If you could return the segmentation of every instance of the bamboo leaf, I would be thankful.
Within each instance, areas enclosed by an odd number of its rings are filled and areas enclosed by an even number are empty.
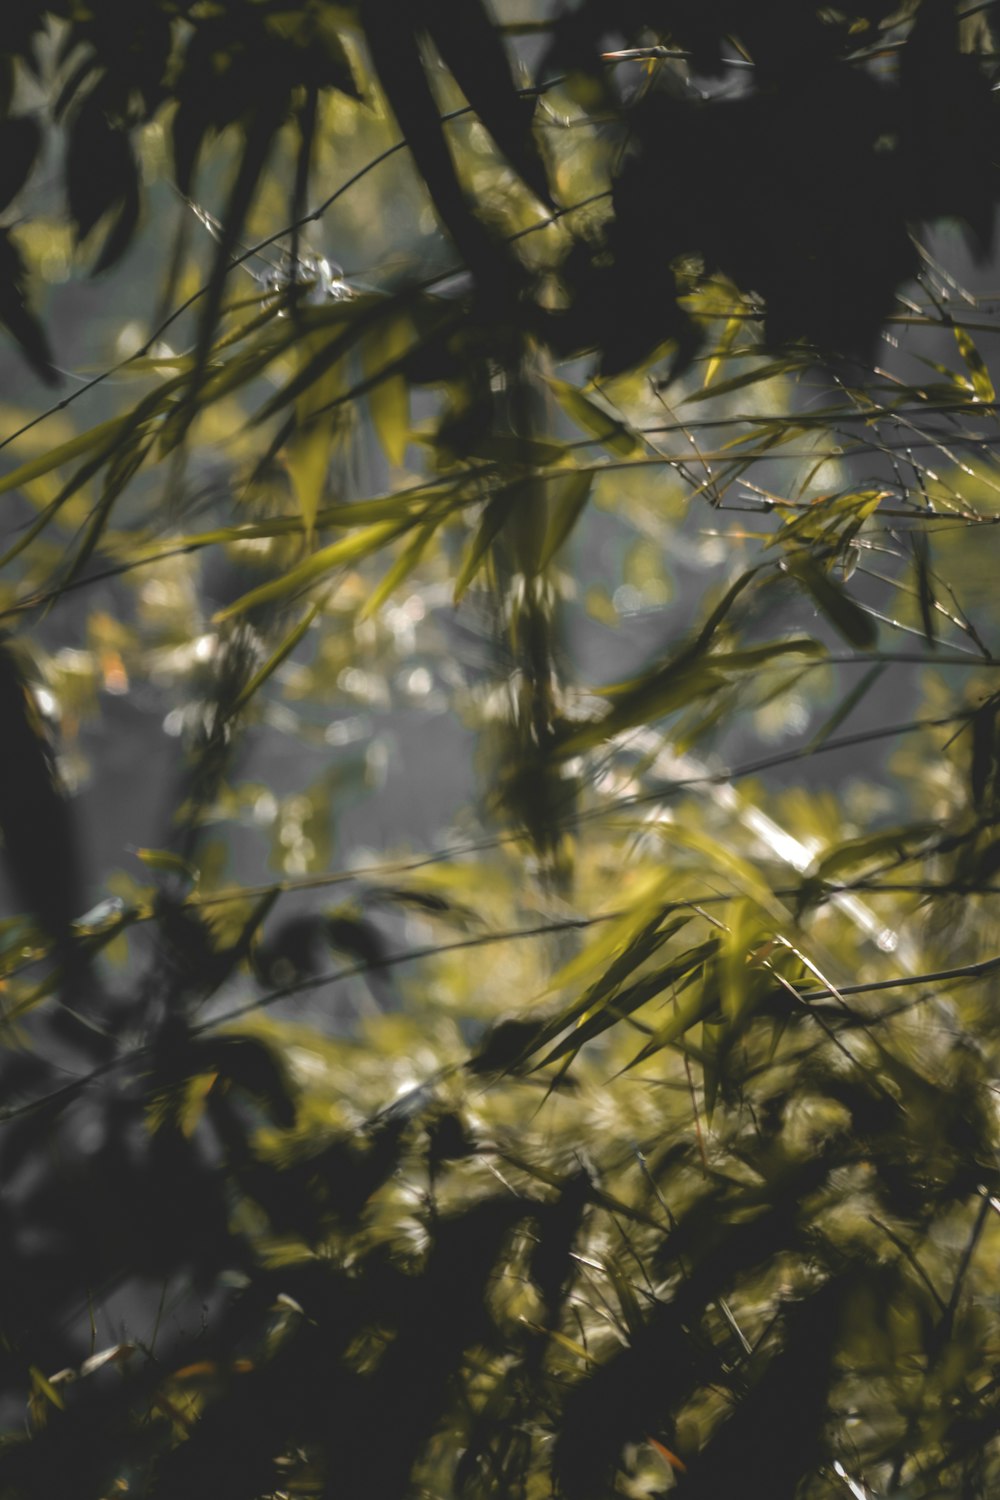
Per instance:
[[[329,408],[344,389],[340,363],[334,362],[325,367],[315,380],[297,399],[295,405],[296,429],[285,444],[285,463],[294,487],[307,536],[311,536],[325,491],[331,456],[338,425],[336,413]],[[301,370],[325,350],[322,342],[313,334],[304,339],[297,358]]]
[[[400,311],[391,316],[379,321],[367,336],[363,345],[363,360],[366,377],[370,385],[368,400],[376,432],[390,466],[399,468],[403,464],[410,437],[410,413],[409,386],[401,365],[412,346],[412,324],[404,312]]]
[[[816,863],[815,878],[825,882],[830,882],[861,866],[890,856],[894,862],[904,857],[912,848],[921,844],[935,831],[936,824],[926,823],[890,829],[852,839],[829,851]]]
[[[936,637],[934,617],[935,600],[930,568],[929,540],[925,531],[917,527],[912,536],[917,590],[921,621],[928,644],[932,649],[936,644]]]
[[[543,1068],[569,1054],[575,1055],[585,1044],[608,1030],[624,1018],[673,986],[686,984],[717,951],[719,939],[713,937],[689,949],[661,968],[643,977],[625,989],[602,995],[599,1002],[588,1007],[590,1012],[581,1018],[578,1025],[549,1051],[536,1067]]]
[[[992,404],[996,402],[996,392],[987,366],[970,334],[964,329],[955,324],[953,331],[961,355],[969,372],[969,377],[972,389],[979,401]]]
[[[552,377],[546,377],[546,383],[567,415],[584,430],[592,433],[603,446],[622,457],[630,457],[643,447],[640,436],[598,405],[571,383]]]
[[[35,373],[47,384],[55,384],[58,379],[45,331],[30,306],[27,268],[9,228],[0,227],[0,322],[16,341]]]
[[[549,500],[550,510],[548,524],[540,552],[539,565],[540,570],[547,566],[569,536],[586,505],[593,485],[594,475],[592,471],[569,471],[564,478],[555,479],[549,486]]]
[[[672,1015],[650,1038],[628,1064],[630,1070],[657,1052],[678,1042],[689,1031],[708,1017],[717,1014],[719,1001],[714,964],[710,962],[713,953],[706,953],[701,962],[693,965],[683,977],[689,982],[685,987],[693,991],[686,999],[675,1004]],[[704,976],[701,984],[693,988],[694,983],[703,972]]]
[[[172,851],[145,847],[134,849],[135,856],[148,868],[158,872],[179,877],[192,886],[197,886],[200,878],[200,871],[187,860]]]
[[[509,61],[496,26],[482,0],[425,0],[424,15],[442,58],[501,151],[539,200],[552,208],[544,163],[531,131],[529,107],[516,91]]]
[[[256,694],[259,689],[273,674],[278,667],[283,663],[305,636],[322,607],[321,599],[309,607],[301,619],[293,628],[243,689],[233,703],[232,712],[236,713],[246,706]]]
[[[878,631],[877,624],[848,594],[845,589],[810,556],[804,553],[788,564],[788,569],[800,582],[813,599],[819,609],[852,646],[861,650],[871,650],[877,643]]]
[[[467,548],[454,585],[453,600],[457,604],[479,571],[493,542],[499,534],[508,519],[515,501],[515,496],[508,491],[503,491],[492,497],[485,506],[478,526]]]
[[[79,909],[78,868],[75,837],[70,810],[57,773],[55,762],[35,701],[8,646],[0,642],[0,776],[0,823],[5,861],[18,896],[58,944],[67,947],[73,915]]]
[[[281,577],[270,581],[249,592],[215,616],[215,622],[219,623],[255,608],[291,597],[337,568],[357,562],[375,552],[413,524],[409,517],[402,520],[381,523],[364,528],[356,534],[317,551],[292,568]]]
[[[706,392],[712,384],[724,360],[729,353],[736,339],[744,326],[744,320],[738,317],[734,317],[727,320],[724,326],[723,331],[714,351],[707,364],[702,390]]]
[[[399,586],[418,565],[427,547],[440,525],[440,517],[436,516],[422,525],[403,549],[400,555],[366,601],[359,613],[359,620],[368,619],[377,612]]]
[[[885,671],[886,667],[884,663],[877,663],[864,674],[822,725],[810,742],[808,748],[810,752],[817,750],[847,718]]]
[[[113,448],[118,437],[128,426],[129,417],[119,417],[103,422],[60,445],[24,463],[0,478],[0,494],[22,487],[82,455],[96,450],[105,455]]]
[[[730,394],[735,391],[755,385],[801,367],[801,359],[778,359],[756,367],[749,371],[713,385],[704,387],[685,398],[685,403],[690,404]]]

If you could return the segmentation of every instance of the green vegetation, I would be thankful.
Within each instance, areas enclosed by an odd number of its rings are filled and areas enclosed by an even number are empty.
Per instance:
[[[574,7],[483,0],[22,0],[0,35],[0,322],[3,326],[0,817],[10,898],[0,929],[0,1500],[544,1497],[988,1498],[1000,1485],[1000,1164],[997,1153],[1000,783],[996,305],[983,282],[1000,190],[994,4],[587,0]]]

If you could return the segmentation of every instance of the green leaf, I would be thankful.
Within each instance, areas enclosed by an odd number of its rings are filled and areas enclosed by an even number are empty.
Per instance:
[[[105,214],[117,209],[117,217],[100,257],[99,268],[104,270],[124,251],[138,218],[138,175],[127,131],[110,120],[99,91],[94,90],[75,113],[68,136],[66,171],[68,208],[75,227],[77,243],[83,241]]]
[[[546,376],[546,383],[567,415],[583,429],[593,434],[600,443],[611,451],[623,457],[630,457],[643,447],[640,436],[594,402],[575,386],[566,381]]]
[[[464,494],[452,479],[415,486],[370,500],[361,500],[325,507],[316,514],[315,523],[318,529],[342,527],[353,529],[359,525],[401,520],[418,523],[425,511],[429,497],[447,504],[448,508],[459,508],[477,503],[477,496]],[[181,548],[193,550],[216,545],[228,545],[259,539],[301,534],[305,528],[301,517],[281,515],[256,523],[243,523],[199,533],[188,533],[172,539],[170,550]],[[157,556],[160,548],[152,549],[139,548],[135,555],[139,557]],[[419,507],[417,514],[411,514],[411,506]],[[115,533],[116,540],[123,540],[121,534]]]
[[[718,1013],[719,997],[715,964],[711,962],[718,945],[718,939],[702,944],[700,950],[690,950],[693,961],[680,978],[687,981],[685,988],[691,989],[702,975],[702,981],[684,1001],[675,1004],[670,1019],[659,1028],[627,1065],[630,1070],[653,1054],[678,1042],[691,1028]]]
[[[726,928],[720,947],[718,970],[723,1014],[730,1023],[738,1023],[743,1017],[750,993],[748,962],[751,951],[760,944],[762,929],[756,905],[745,897],[730,903],[726,913]]]
[[[645,1328],[645,1323],[635,1291],[613,1255],[606,1254],[599,1257],[617,1296],[625,1328],[631,1338],[640,1338]]]
[[[659,670],[629,687],[602,719],[574,728],[559,744],[559,755],[564,758],[571,757],[593,748],[634,725],[658,720],[715,693],[727,685],[726,677],[712,668],[712,657],[703,662],[678,665]]]
[[[485,506],[478,526],[470,542],[456,578],[453,594],[454,603],[458,603],[484,562],[490,547],[502,529],[510,514],[516,498],[507,490],[493,496]]]
[[[384,522],[364,528],[352,536],[334,543],[312,554],[280,577],[262,585],[243,596],[213,618],[219,623],[252,609],[291,597],[337,568],[357,562],[377,551],[413,524],[412,518],[407,517],[400,520]]]
[[[661,968],[645,976],[626,988],[602,998],[599,1004],[536,1065],[541,1069],[569,1054],[576,1054],[584,1044],[597,1037],[668,989],[688,982],[717,951],[718,939],[714,937],[689,949]]]
[[[685,398],[685,403],[690,404],[726,395],[776,377],[802,366],[802,360],[785,358],[768,362],[749,371],[713,385],[704,387],[694,392]]]
[[[702,1070],[702,1085],[706,1120],[711,1124],[715,1108],[721,1075],[721,1065],[726,1053],[725,1027],[706,1017],[701,1024],[701,1036],[700,1059]]]
[[[390,466],[399,468],[403,464],[410,437],[410,414],[409,387],[402,365],[412,346],[412,325],[405,312],[400,311],[379,321],[367,336],[363,344],[363,362],[369,388],[368,400],[376,432]]]
[[[930,554],[928,537],[924,529],[918,528],[912,532],[912,540],[916,577],[918,600],[922,624],[928,645],[932,648],[936,646],[936,637],[934,615],[935,600],[930,567]]]
[[[593,471],[570,471],[565,476],[553,479],[549,485],[549,518],[539,557],[539,570],[545,569],[569,536],[587,503],[595,477]]]
[[[81,542],[60,580],[62,587],[66,587],[77,578],[100,540],[114,505],[142,465],[153,445],[153,438],[145,439],[145,427],[140,427],[129,433],[128,439],[111,457],[103,491],[84,532]]]
[[[709,831],[679,823],[663,826],[659,831],[664,844],[674,849],[687,848],[702,856],[712,871],[728,875],[740,893],[749,897],[776,922],[784,921],[788,915],[778,898],[774,896],[767,881],[755,862],[732,847],[726,840],[713,837]]]
[[[847,694],[821,726],[808,746],[810,752],[817,750],[847,718],[852,711],[863,699],[870,689],[886,670],[886,663],[878,663],[863,674],[852,690]]]
[[[477,272],[497,270],[510,264],[505,254],[472,212],[457,175],[445,136],[438,104],[425,72],[418,34],[422,17],[418,6],[399,7],[394,0],[365,0],[360,12],[370,55],[380,82],[439,217],[453,239],[461,257]]]
[[[440,524],[440,517],[436,516],[418,529],[412,539],[408,542],[395,562],[365,602],[359,614],[359,620],[367,619],[377,612],[399,586],[418,565],[429,543],[436,533]]]
[[[797,637],[730,652],[708,652],[713,634],[739,591],[747,585],[752,573],[739,579],[706,624],[696,641],[640,679],[601,690],[614,701],[610,711],[604,718],[571,731],[558,747],[561,756],[575,755],[639,723],[659,719],[710,696],[728,685],[733,675],[750,672],[790,654],[820,659],[826,654],[826,647],[809,637]]]
[[[804,656],[814,659],[824,658],[828,653],[826,645],[810,637],[793,637],[788,639],[763,643],[759,645],[726,652],[712,652],[704,660],[716,670],[731,674],[755,670],[787,655]]]
[[[819,609],[852,646],[860,650],[870,650],[876,645],[878,634],[877,623],[848,594],[844,588],[809,555],[803,554],[788,562],[788,571],[796,577],[813,599]]]
[[[129,417],[117,417],[101,423],[58,446],[24,463],[0,478],[0,494],[19,488],[84,454],[96,450],[106,456],[113,448],[118,436],[128,425]]]
[[[231,713],[236,713],[249,703],[263,684],[272,676],[275,671],[287,658],[305,636],[322,607],[321,599],[309,607],[301,619],[293,628],[239,694],[232,706]]]
[[[135,856],[148,868],[157,872],[180,877],[194,888],[199,884],[200,872],[196,866],[179,855],[167,850],[140,847],[133,850]]]
[[[905,857],[913,847],[920,845],[935,831],[937,824],[925,823],[890,829],[852,839],[827,852],[816,864],[814,878],[827,882],[833,881],[859,866],[890,857],[895,862]]]
[[[691,921],[690,913],[683,913],[663,922],[662,894],[665,883],[654,878],[640,887],[641,894],[630,909],[614,922],[555,976],[550,988],[558,992],[597,966],[602,967],[599,975],[576,1000],[542,1025],[531,1039],[530,1052],[535,1053],[571,1026],[576,1025],[569,1046],[561,1046],[544,1061],[548,1062],[578,1046],[613,1022],[604,1020],[606,1006],[632,973]],[[627,992],[629,998],[623,1002],[633,1010],[663,988],[658,970],[656,975],[644,977]]]
[[[60,1411],[65,1410],[65,1401],[57,1387],[47,1378],[37,1366],[31,1365],[29,1369],[29,1376],[34,1392]]]
[[[493,140],[535,195],[547,206],[553,207],[544,164],[531,131],[531,102],[520,98],[515,88],[508,57],[496,27],[481,0],[424,0],[423,14],[440,55]]]
[[[196,334],[194,362],[186,398],[180,409],[180,424],[182,428],[196,415],[231,261],[280,124],[279,114],[263,104],[260,109],[247,117],[235,175],[222,216],[216,251],[202,299]]]
[[[284,462],[295,490],[307,536],[311,536],[319,508],[324,497],[332,452],[338,425],[336,413],[330,408],[344,389],[341,366],[336,361],[324,368],[314,381],[297,399],[295,405],[295,430],[285,443]],[[296,354],[300,370],[326,351],[322,342],[316,334],[303,337]]]
[[[808,543],[823,540],[845,544],[849,529],[868,519],[878,508],[882,500],[889,497],[891,492],[879,489],[845,493],[835,493],[813,497],[808,506],[781,526],[768,543],[768,547],[786,546],[793,541]]]
[[[739,317],[733,317],[726,321],[721,335],[714,351],[707,364],[702,390],[706,392],[712,384],[716,375],[721,367],[723,359],[727,357],[737,337],[744,326],[744,320]]]
[[[964,329],[955,324],[953,331],[961,355],[969,372],[969,377],[973,392],[980,401],[992,404],[996,402],[996,392],[987,366],[970,334]]]

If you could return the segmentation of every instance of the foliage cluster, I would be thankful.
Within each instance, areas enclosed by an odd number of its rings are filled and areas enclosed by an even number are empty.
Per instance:
[[[267,1496],[689,1496],[989,1496],[1000,1480],[1000,1308],[990,1271],[1000,1241],[994,977],[1000,970],[1000,710],[990,538],[999,510],[994,304],[940,259],[989,256],[999,189],[993,5],[930,0],[823,6],[802,0],[587,0],[563,11],[468,0],[23,0],[0,37],[0,314],[23,399],[4,408],[0,825],[16,914],[2,922],[0,1495],[261,1500]],[[111,699],[151,703],[179,751],[169,831],[116,872],[91,870],[67,787],[87,780],[87,729]],[[390,720],[419,747],[447,709],[477,735],[484,791],[440,844],[359,851],[345,832]],[[61,284],[85,262],[115,297],[97,367],[61,372]],[[247,774],[245,757],[274,740],[319,768],[311,786]],[[408,754],[406,798],[420,801],[420,748]]]

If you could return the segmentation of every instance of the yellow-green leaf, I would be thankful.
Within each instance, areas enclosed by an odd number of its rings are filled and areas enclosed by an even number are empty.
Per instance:
[[[568,471],[564,477],[554,480],[550,486],[550,511],[540,556],[540,568],[544,569],[571,533],[588,500],[594,478],[593,471]]]
[[[803,584],[820,610],[852,646],[861,650],[871,649],[877,642],[877,623],[847,593],[844,588],[809,555],[804,554],[789,564],[789,571]]]
[[[182,857],[168,850],[141,847],[134,849],[135,856],[148,868],[156,871],[179,876],[194,885],[198,883],[200,876],[199,870]]]
[[[398,313],[377,323],[363,344],[363,361],[366,378],[372,382],[368,397],[373,423],[383,450],[390,465],[397,468],[403,464],[410,437],[409,384],[398,366],[412,346],[412,325],[406,314]]]
[[[963,328],[955,326],[953,330],[960,353],[969,372],[969,379],[975,396],[982,402],[992,403],[996,401],[996,392],[987,366],[970,334]]]
[[[338,430],[338,414],[329,407],[342,393],[344,386],[341,363],[335,361],[325,368],[295,402],[296,427],[285,448],[285,463],[294,488],[307,534],[312,533],[325,490],[333,446]],[[305,368],[311,359],[322,352],[324,345],[313,335],[304,340],[299,355],[299,369]]]
[[[304,637],[322,606],[322,600],[310,606],[301,620],[297,623],[240,693],[233,705],[233,712],[237,711],[250,701],[262,685],[291,653]]]
[[[726,321],[723,331],[715,350],[707,365],[702,389],[707,391],[721,367],[722,361],[729,353],[736,338],[745,324],[742,318],[733,317]]]
[[[353,535],[319,550],[279,577],[250,591],[214,617],[218,623],[256,607],[293,595],[339,567],[354,563],[375,552],[413,524],[410,517],[399,520],[368,526]]]
[[[641,447],[641,439],[623,423],[607,412],[571,383],[548,376],[546,382],[566,414],[583,429],[592,433],[599,442],[611,451],[628,458]]]
[[[418,564],[430,541],[437,531],[440,518],[436,517],[424,523],[403,549],[393,565],[365,602],[359,614],[359,619],[364,620],[376,613],[396,589]]]
[[[106,421],[31,460],[24,463],[0,478],[0,494],[21,487],[84,454],[96,451],[109,452],[121,431],[129,425],[129,416]]]
[[[507,491],[494,496],[485,506],[478,526],[468,546],[454,585],[454,602],[457,604],[483,564],[490,547],[507,520],[515,498]]]

